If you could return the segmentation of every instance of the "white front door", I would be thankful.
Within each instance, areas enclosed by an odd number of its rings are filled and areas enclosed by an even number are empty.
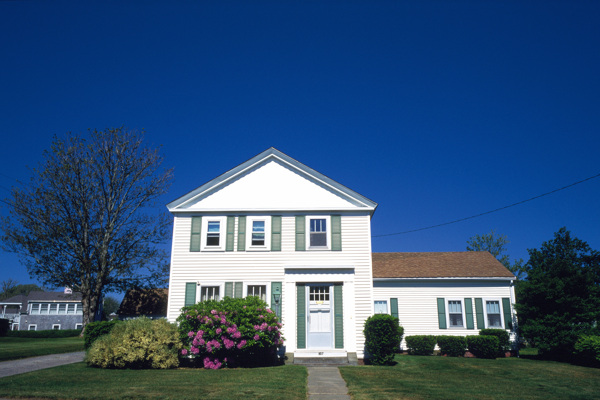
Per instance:
[[[308,348],[317,349],[327,349],[333,347],[332,297],[333,291],[332,286],[328,284],[309,284],[306,286],[307,294],[307,306],[308,310],[307,315],[307,341]]]

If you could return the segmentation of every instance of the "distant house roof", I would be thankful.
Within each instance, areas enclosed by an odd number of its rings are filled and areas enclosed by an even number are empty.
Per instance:
[[[468,251],[464,252],[442,252],[420,253],[372,253],[373,269],[373,278],[463,278],[502,278],[506,279],[515,278],[509,270],[487,251],[483,252]]]
[[[15,303],[20,303],[23,309],[26,309],[28,305],[27,302],[80,302],[82,298],[81,293],[76,292],[68,294],[61,292],[51,292],[33,291],[26,295],[17,295],[2,301],[0,301],[0,304]]]
[[[129,289],[126,293],[122,301],[118,311],[119,316],[165,316],[166,318],[167,311],[168,289]]]

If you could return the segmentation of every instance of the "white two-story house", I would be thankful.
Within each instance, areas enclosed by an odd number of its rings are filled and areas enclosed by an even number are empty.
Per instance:
[[[181,308],[203,300],[253,295],[263,298],[281,318],[287,353],[293,353],[294,357],[311,356],[342,356],[355,352],[358,358],[364,357],[364,321],[375,312],[387,312],[400,318],[408,334],[433,332],[448,332],[456,320],[456,299],[460,299],[465,330],[447,334],[472,334],[473,306],[481,306],[479,297],[493,280],[502,288],[494,293],[500,298],[509,298],[512,274],[491,257],[501,276],[483,276],[482,285],[475,284],[476,277],[465,276],[456,280],[440,266],[444,285],[455,285],[455,289],[438,291],[429,276],[411,275],[403,266],[408,258],[388,256],[385,264],[379,263],[375,280],[371,243],[371,219],[378,204],[275,149],[271,148],[166,205],[174,217],[174,222],[167,318],[172,322],[179,316]],[[441,313],[445,312],[450,324],[442,325]],[[407,293],[416,294],[419,304],[407,297]],[[461,274],[470,271],[470,265],[462,265]],[[475,285],[478,291],[471,293],[469,286]],[[426,320],[423,326],[412,326],[413,319],[417,325]],[[416,310],[427,315],[413,315]],[[374,284],[377,294],[374,299]]]

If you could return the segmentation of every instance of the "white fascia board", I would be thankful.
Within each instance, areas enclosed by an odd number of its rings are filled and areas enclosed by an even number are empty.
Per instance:
[[[22,303],[20,302],[16,303],[0,302],[0,305],[22,305]]]
[[[271,158],[274,158],[291,167],[300,173],[347,197],[352,198],[366,207],[374,211],[377,207],[377,203],[344,186],[311,168],[303,164],[272,147],[271,148],[230,170],[183,196],[167,204],[167,207],[171,212],[180,211],[175,209],[182,207],[207,193],[223,185],[261,163],[265,162]]]
[[[333,270],[331,269],[340,270],[354,270],[355,268],[354,266],[344,265],[325,265],[321,264],[319,265],[300,265],[284,266],[285,271],[286,270],[304,270],[308,269],[315,270],[319,269],[324,270]]]
[[[514,277],[424,277],[418,278],[415,277],[411,278],[373,278],[373,282],[396,281],[428,281],[451,280],[494,280],[511,281],[515,279]]]
[[[349,207],[347,208],[338,208],[334,209],[328,208],[304,208],[300,209],[296,208],[279,208],[275,209],[271,208],[243,208],[245,209],[235,208],[230,209],[226,208],[213,209],[215,208],[197,209],[177,209],[169,210],[173,213],[233,213],[238,214],[242,212],[255,213],[280,213],[284,212],[297,213],[299,212],[304,213],[314,213],[318,212],[322,213],[349,212],[358,212],[363,211],[371,213],[375,210],[371,207],[358,209],[354,207]]]

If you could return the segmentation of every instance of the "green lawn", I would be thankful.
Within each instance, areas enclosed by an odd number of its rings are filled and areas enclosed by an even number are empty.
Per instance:
[[[397,365],[390,367],[380,367],[368,366],[339,368],[346,381],[353,400],[376,399],[541,399],[600,399],[600,369],[581,367],[563,363],[517,358],[511,358],[491,360],[429,356],[412,356],[405,355],[396,357]]]
[[[222,399],[226,400],[257,399],[306,399],[307,369],[301,366],[285,366],[268,368],[211,370],[195,369],[155,370],[107,370],[87,367],[85,363],[73,364],[0,379],[0,397],[52,398],[69,399],[124,399],[141,398],[186,399]]]
[[[82,351],[84,343],[82,338],[78,337],[64,338],[31,338],[9,337],[0,337],[0,361],[30,357],[51,354]]]

